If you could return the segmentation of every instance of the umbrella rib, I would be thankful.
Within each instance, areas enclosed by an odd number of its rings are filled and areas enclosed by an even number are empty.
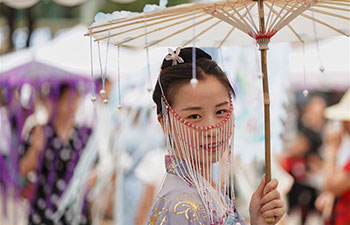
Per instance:
[[[347,34],[344,32],[324,22],[318,19],[313,18],[303,13],[303,14],[300,15],[308,19],[313,20],[316,22],[321,24],[339,33],[348,37],[350,36],[349,34]]]
[[[307,5],[301,5],[300,7],[295,10],[293,9],[295,8],[290,8],[286,7],[286,10],[290,12],[289,16],[286,18],[281,18],[281,19],[276,25],[274,28],[275,30],[279,30],[283,28],[286,24],[288,24],[293,20],[299,15],[303,13],[308,7]]]
[[[237,22],[235,23],[240,23],[240,21],[243,21],[244,23],[241,23],[243,27],[245,23],[247,28],[248,26],[250,30],[251,29],[252,29],[250,25],[248,23],[242,16],[239,12],[239,11],[244,8],[241,5],[241,8],[237,10],[236,8],[232,7],[228,2],[228,5],[230,5],[231,9],[236,13],[235,14],[230,14],[232,13],[226,11],[224,8],[220,8],[220,10],[224,12],[224,14],[228,15],[229,17],[235,21]],[[238,15],[239,16],[241,20],[238,20],[240,19],[234,17],[234,15]]]
[[[209,27],[202,31],[191,40],[187,41],[183,46],[185,46],[195,39],[196,39],[200,36],[208,31],[218,24],[224,21],[220,20],[219,21],[213,24]],[[246,16],[246,15],[248,12],[249,11],[245,12],[245,14],[243,14],[243,17]],[[234,27],[230,30],[232,31],[228,33],[228,35],[233,31]],[[228,38],[228,36],[226,36],[224,40]],[[220,46],[222,45],[221,43]]]
[[[256,3],[252,2],[251,1],[251,5],[247,7],[247,5],[246,5],[244,0],[245,7],[247,11],[243,16],[245,17],[247,14],[248,13],[251,23],[254,27],[257,33],[258,31],[258,29],[250,12],[250,11],[254,6]]]
[[[268,25],[270,21],[270,17],[271,15],[272,9],[275,3],[275,0],[273,0],[269,13],[267,18],[265,27],[268,31],[269,29]],[[264,2],[265,5],[268,3]],[[272,21],[272,16],[271,19]]]
[[[303,43],[304,43],[304,40],[299,36],[301,35],[298,35],[294,28],[289,24],[287,24],[288,27],[297,38]],[[277,16],[278,12],[271,7],[272,6],[266,5],[267,7],[271,9],[273,13]]]
[[[199,33],[193,38],[185,43],[182,47],[186,46],[187,45],[196,39],[200,36],[202,35],[214,27],[218,24],[222,22],[224,22],[220,20],[216,22],[210,26]]]
[[[244,16],[245,18],[246,14],[248,13],[250,20],[251,26],[252,24],[255,29],[256,33],[258,33],[258,30],[256,25],[254,21],[250,12],[251,8],[257,3],[252,2],[252,3],[249,9],[248,8],[245,0],[243,0],[244,5],[247,11],[247,12]]]
[[[251,31],[238,22],[236,20],[238,19],[234,18],[231,20],[226,16],[222,13],[217,10],[215,11],[217,12],[213,13],[209,10],[206,10],[206,13],[223,21],[234,26],[239,29],[243,32],[248,34]]]
[[[186,17],[191,16],[192,16],[192,14],[188,14],[184,16],[182,15],[179,16],[174,18],[174,17],[164,20],[155,22],[147,25],[147,27],[153,26],[156,25],[173,20],[175,20]],[[110,37],[113,37],[130,32],[136,30],[141,29],[145,27],[145,25],[143,25],[133,28],[117,33],[111,35]],[[102,40],[108,38],[106,35],[105,37],[103,37],[95,39],[95,41],[97,41]],[[115,26],[114,28],[110,28],[103,31],[106,31],[116,29],[117,29]],[[190,17],[189,19],[181,21],[185,22],[191,19]],[[148,21],[139,21],[144,23],[146,22],[150,22]]]
[[[326,15],[336,17],[341,19],[350,20],[350,17],[346,17],[341,15],[330,12],[325,11],[311,8],[307,10],[312,11]]]
[[[93,26],[92,26],[87,29],[91,30],[107,26],[117,24],[134,21],[136,20],[141,20],[145,18],[145,13],[141,13],[140,15],[136,15],[130,18],[120,19],[116,19],[106,22],[106,23]],[[151,18],[150,21],[156,19],[168,17],[172,15],[178,15],[178,13],[174,13],[164,14],[154,13],[153,16],[150,16],[146,18]],[[131,26],[134,23],[130,23]],[[135,22],[138,23],[137,21]],[[127,25],[129,25],[128,23]]]
[[[322,5],[317,4],[312,7],[318,7],[330,9],[337,10],[341,11],[350,12],[350,10],[348,9],[341,8],[332,6]]]
[[[283,8],[282,6],[279,12],[276,16],[272,23],[271,24],[269,31],[270,32],[272,28],[272,26],[273,28],[275,24],[278,19],[278,17],[279,19],[282,12],[286,7],[288,5],[288,1],[284,4]]]
[[[224,43],[228,38],[235,28],[236,27],[232,27],[228,33],[227,33],[225,37],[221,42],[218,47],[219,48],[221,48],[222,47]]]
[[[349,2],[345,3],[334,2],[330,1],[332,2],[328,1],[321,1],[317,4],[328,4],[333,5],[346,6],[350,6]]]
[[[135,21],[134,22],[128,23],[123,24],[101,30],[93,32],[92,33],[92,34],[96,34],[110,30],[112,30],[122,28],[128,26],[134,25],[137,24],[143,23],[146,21],[143,19]],[[157,20],[165,18],[170,18],[166,20],[174,19],[174,17],[170,17],[165,15],[165,16],[160,17],[152,18],[148,20],[147,21],[147,22],[155,20]],[[186,17],[192,15],[193,15],[193,13],[189,13],[184,15],[183,14],[179,16],[178,14],[174,14],[175,18],[176,19],[177,19],[182,16],[182,17]],[[201,13],[199,10],[198,13]]]
[[[184,22],[186,22],[190,20],[192,20],[192,18],[189,18],[184,20],[178,21],[175,23],[170,24],[163,27],[157,28],[152,30],[147,33],[147,34],[154,33],[154,32],[169,28],[169,27],[180,24]],[[125,43],[139,38],[144,36],[145,34],[143,33],[141,34],[136,36],[129,39],[115,44],[117,46],[119,46]],[[202,17],[206,15],[207,14],[203,14],[197,17]]]
[[[150,18],[160,16],[169,17],[169,14],[178,15],[179,15],[179,12],[184,13],[186,13],[196,11],[200,11],[209,4],[207,3],[199,3],[195,4],[185,4],[185,6],[181,7],[175,7],[167,8],[163,10],[159,11],[148,12],[144,12],[139,15],[134,16],[134,17],[122,19],[116,19],[112,20],[107,23],[94,26],[87,28],[89,29],[93,29],[114,24],[116,24],[124,22],[128,22],[139,19]],[[188,5],[193,5],[189,7]]]
[[[215,17],[209,17],[207,18],[206,18],[202,20],[190,25],[186,27],[176,31],[176,32],[171,33],[171,34],[164,37],[159,40],[152,43],[146,46],[146,47],[150,47],[159,43],[163,41],[168,38],[183,32],[193,27],[208,21],[214,18]]]
[[[304,43],[304,41],[301,37],[289,23],[287,26],[292,32],[299,40],[300,42]]]

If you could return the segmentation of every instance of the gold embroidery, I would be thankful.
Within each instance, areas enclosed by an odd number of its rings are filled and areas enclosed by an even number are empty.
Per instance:
[[[186,219],[191,222],[196,222],[200,225],[202,225],[204,220],[206,216],[205,214],[205,210],[201,202],[194,194],[186,193],[182,193],[177,196],[177,203],[174,207],[174,213],[178,215],[183,214],[185,214]]]
[[[168,211],[168,209],[164,207],[162,208],[155,208],[152,212],[148,220],[148,224],[151,225],[158,225],[158,221],[160,216],[163,210],[164,211]],[[160,219],[161,223],[160,221],[159,225],[163,225],[165,223],[167,215],[164,216],[164,217]],[[159,198],[162,200],[163,200],[163,207],[165,204],[166,199],[164,196]]]

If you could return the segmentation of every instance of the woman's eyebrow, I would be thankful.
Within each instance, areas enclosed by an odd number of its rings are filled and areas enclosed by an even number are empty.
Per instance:
[[[220,103],[215,106],[216,107],[218,107],[223,106],[228,104],[228,101],[227,101]]]
[[[182,111],[186,111],[197,110],[201,110],[202,108],[198,106],[193,106],[195,107],[188,107],[181,110]]]

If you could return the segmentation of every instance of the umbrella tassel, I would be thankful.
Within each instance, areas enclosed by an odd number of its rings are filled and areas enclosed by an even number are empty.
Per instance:
[[[192,59],[192,78],[190,82],[193,88],[197,87],[198,81],[196,77],[196,56],[195,41],[196,32],[195,27],[196,22],[195,19],[195,15],[193,14],[193,42]]]
[[[302,43],[303,49],[303,59],[304,57],[303,64],[303,68],[304,84],[304,88],[303,93],[304,97],[307,97],[308,95],[308,90],[306,88],[306,72],[305,57],[305,45],[306,44]]]
[[[144,24],[145,32],[145,41],[147,62],[147,78],[148,84],[147,91],[150,93],[152,90],[152,81],[150,65],[149,55],[148,42],[148,37],[147,33],[148,35],[147,28],[147,23],[145,20],[145,26]]]
[[[311,11],[312,16],[313,20],[312,21],[313,25],[313,29],[315,40],[317,51],[320,63],[320,65],[319,69],[321,73],[324,73],[324,69],[325,71],[321,58],[319,46],[319,42],[317,34],[315,19],[314,15],[314,11]]]
[[[105,93],[103,99],[104,97],[103,103],[106,104],[108,103],[108,100],[106,95],[105,84],[107,69],[108,55],[109,51],[110,37],[110,32],[109,30],[108,35],[107,44],[106,55],[105,70],[103,74],[101,74],[102,80],[102,89],[104,92]]]
[[[92,39],[91,30],[90,32],[90,57],[91,63],[90,61],[91,69],[91,79],[92,85],[91,89],[92,95],[91,100],[93,104],[96,101],[95,90],[96,92],[95,87],[94,77],[93,66],[93,54],[92,43]]]
[[[121,98],[121,87],[120,82],[121,84],[120,79],[120,47],[118,44],[118,58],[117,56],[118,62],[117,61],[118,67],[118,79],[117,77],[118,81],[118,107],[117,105],[118,110],[121,110],[122,109]]]

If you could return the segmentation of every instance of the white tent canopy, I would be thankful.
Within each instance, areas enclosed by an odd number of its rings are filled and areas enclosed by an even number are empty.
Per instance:
[[[0,73],[33,60],[58,67],[70,72],[87,76],[90,76],[91,72],[90,45],[90,38],[83,35],[87,32],[87,27],[83,25],[78,25],[62,33],[60,36],[44,45],[23,50],[1,56],[0,57],[1,64]],[[120,64],[121,76],[125,76],[129,74],[135,73],[145,70],[145,77],[147,74],[146,68],[147,64],[146,55],[146,51],[142,49],[133,49],[122,47],[120,47]],[[118,71],[118,50],[115,46],[110,45],[107,62],[106,74],[113,80],[117,79]],[[159,66],[162,59],[167,53],[166,49],[153,48],[149,50],[150,59],[150,63],[153,64],[157,63],[157,67],[152,66],[152,74],[159,73]],[[101,72],[99,60],[98,47],[96,43],[93,43],[93,68],[95,76],[100,76]],[[105,71],[106,61],[107,42],[103,40],[100,44],[102,70]]]

